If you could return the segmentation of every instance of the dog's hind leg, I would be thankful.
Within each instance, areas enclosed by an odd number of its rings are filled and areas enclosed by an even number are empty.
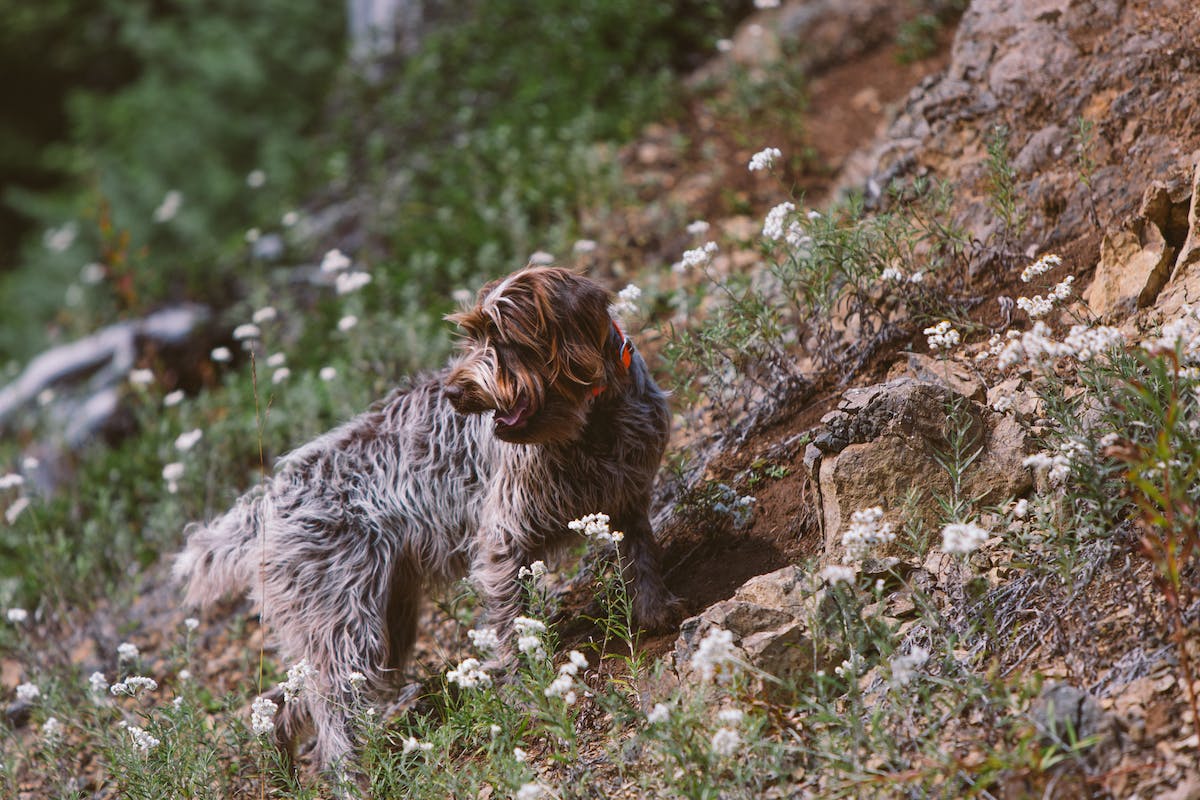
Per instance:
[[[678,622],[683,611],[682,602],[667,588],[662,576],[661,565],[662,550],[655,537],[648,515],[644,512],[637,512],[614,521],[613,529],[623,531],[622,552],[625,563],[624,575],[627,587],[632,591],[635,616],[637,623],[647,630],[655,631],[668,629]]]

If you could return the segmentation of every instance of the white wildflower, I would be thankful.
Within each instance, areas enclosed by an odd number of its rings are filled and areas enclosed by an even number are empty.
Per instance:
[[[647,716],[647,722],[650,724],[660,724],[668,721],[670,714],[670,710],[668,706],[662,703],[656,703]]]
[[[287,680],[279,685],[283,689],[285,702],[291,702],[302,695],[311,688],[317,675],[317,671],[306,659],[302,660],[287,670]]]
[[[160,744],[160,740],[147,732],[142,727],[132,725],[125,728],[131,737],[134,746],[144,754],[155,748]]]
[[[93,698],[102,697],[108,689],[109,685],[104,674],[98,671],[94,671],[89,678],[89,691]]]
[[[489,734],[493,739],[499,735],[502,731],[501,726],[493,723],[489,727]]]
[[[992,409],[999,413],[1005,413],[1013,408],[1013,397],[1009,394],[1005,394],[999,396],[991,405]]]
[[[354,328],[359,322],[358,317],[354,315],[345,315],[338,320],[337,327],[340,332],[346,332]]]
[[[960,344],[960,335],[948,320],[944,320],[924,330],[930,350],[944,349],[948,350]]]
[[[294,210],[290,210],[283,215],[281,219],[281,224],[285,227],[293,227],[299,220],[300,216],[298,212]]]
[[[447,672],[446,677],[447,682],[457,684],[464,689],[472,689],[478,687],[489,687],[493,684],[491,676],[481,668],[481,662],[474,658],[466,658],[456,668]]]
[[[768,147],[753,155],[748,165],[749,172],[770,170],[773,167],[776,160],[782,157],[782,153],[778,148]]]
[[[594,252],[597,248],[597,244],[594,240],[586,239],[582,239],[575,242],[573,246],[573,251],[578,254],[588,254]]]
[[[329,251],[324,255],[320,265],[320,271],[327,273],[333,273],[340,272],[351,266],[352,261],[338,249],[334,249]]]
[[[476,648],[482,651],[493,651],[500,647],[502,641],[493,627],[484,627],[478,629],[467,631],[468,638]]]
[[[617,294],[617,299],[609,308],[610,316],[628,319],[636,317],[639,312],[638,301],[642,294],[641,289],[633,284],[629,284]]]
[[[367,680],[366,676],[362,672],[356,671],[351,671],[346,677],[347,682],[353,690],[357,691],[365,685]]]
[[[183,478],[185,470],[184,464],[180,462],[167,463],[163,468],[162,475],[167,484],[167,490],[170,494],[174,494],[178,492],[179,481]]]
[[[88,285],[96,285],[102,282],[106,275],[106,269],[103,264],[95,262],[90,262],[83,267],[80,274],[80,279],[83,284]]]
[[[336,291],[338,295],[344,295],[354,292],[371,283],[372,277],[369,273],[362,271],[353,271],[338,274],[335,280]]]
[[[578,669],[585,669],[589,666],[587,658],[580,652],[576,650],[572,650],[568,652],[568,657],[571,663]]]
[[[402,745],[402,751],[405,755],[415,751],[427,752],[432,749],[433,744],[428,742],[421,742],[411,735],[403,740]]]
[[[22,624],[28,620],[28,613],[26,609],[20,608],[9,608],[6,613],[7,621],[13,624]]]
[[[256,227],[252,227],[245,232],[244,237],[245,242],[249,244],[255,244],[261,237],[261,230]]]
[[[185,668],[179,671],[177,675],[179,681],[184,682],[190,681],[193,677],[191,671]]]
[[[905,274],[900,270],[894,267],[886,267],[880,275],[881,280],[886,282],[890,281],[895,282],[904,282],[906,278]]]
[[[754,0],[754,7],[761,10],[777,8],[780,6],[780,0]]]
[[[286,381],[290,376],[290,369],[286,367],[278,368],[272,373],[271,380],[273,385],[277,385]]]
[[[134,369],[128,375],[128,379],[130,383],[136,386],[145,386],[154,383],[154,372],[150,369]]]
[[[110,693],[115,696],[123,694],[136,697],[142,690],[151,691],[157,690],[158,686],[157,682],[153,679],[148,677],[135,675],[127,678],[124,681],[112,684],[109,688]]]
[[[256,339],[261,337],[261,330],[257,325],[250,323],[246,323],[236,327],[233,332],[233,339],[240,341],[251,339]]]
[[[329,366],[321,368],[318,374],[320,379],[325,382],[333,381],[337,376],[338,373],[335,367]]]
[[[520,786],[515,796],[515,800],[541,800],[545,795],[546,789],[542,784],[530,782]]]
[[[168,222],[176,216],[182,205],[184,197],[180,191],[172,189],[167,192],[164,196],[158,207],[153,211],[153,221],[160,224]]]
[[[744,718],[744,712],[736,708],[727,708],[718,712],[717,717],[718,720],[728,726],[733,726],[740,725]]]
[[[120,661],[136,660],[140,655],[140,651],[135,644],[128,642],[122,642],[117,649],[118,657]]]
[[[43,742],[47,745],[53,746],[59,743],[62,738],[63,727],[55,717],[49,717],[43,724],[41,728],[41,734]]]
[[[709,242],[701,247],[685,251],[682,255],[681,260],[673,269],[677,272],[683,272],[689,269],[699,267],[704,267],[708,265],[719,248],[714,242]]]
[[[909,276],[908,281],[911,284],[919,284],[923,283],[924,279],[924,271],[916,271]]]
[[[1024,519],[1028,516],[1029,510],[1029,500],[1022,498],[1013,506],[1012,515],[1015,519]]]
[[[946,553],[955,554],[968,554],[979,548],[989,538],[989,533],[982,528],[972,523],[950,523],[943,527],[941,550]]]
[[[548,252],[539,250],[529,256],[528,263],[535,266],[549,266],[553,264],[555,260],[554,255]]]
[[[881,507],[876,506],[854,512],[851,516],[851,524],[842,537],[842,544],[845,548],[847,557],[851,561],[860,561],[875,547],[893,542],[895,538],[892,524],[882,522],[883,512]]]
[[[894,657],[890,662],[892,677],[892,685],[898,687],[908,685],[917,675],[920,668],[924,666],[930,655],[927,649],[919,647],[913,647],[909,654]]]
[[[281,352],[271,354],[266,360],[266,365],[271,368],[277,368],[285,365],[287,357],[285,353]]]
[[[200,624],[198,619],[194,617],[189,617],[184,620],[184,625],[187,631],[192,632],[198,629]]]
[[[718,52],[723,53],[729,53],[733,48],[733,43],[731,39],[723,38],[716,41],[715,46]]]
[[[272,306],[265,306],[258,309],[253,313],[252,318],[253,323],[258,324],[262,324],[277,319],[278,313],[276,309]]]
[[[528,566],[521,566],[518,573],[518,579],[523,579],[527,578],[536,579],[546,574],[547,569],[544,561],[540,560],[536,560]]]
[[[705,235],[710,228],[709,223],[703,220],[695,220],[686,226],[687,233],[697,236]]]
[[[724,757],[733,756],[741,745],[741,739],[740,735],[737,731],[730,728],[722,727],[715,732],[711,741],[711,748],[713,753],[718,756]]]
[[[1078,362],[1087,363],[1125,344],[1125,337],[1119,329],[1109,326],[1099,326],[1093,327],[1083,324],[1079,324],[1072,327],[1062,344],[1063,350],[1068,351]]]
[[[32,683],[28,683],[19,684],[16,688],[16,700],[22,702],[31,703],[37,700],[41,695],[39,687]]]
[[[783,238],[785,231],[784,225],[789,215],[795,211],[795,205],[790,202],[785,202],[776,206],[769,211],[765,219],[762,231],[763,238],[774,241]]]
[[[576,700],[576,694],[573,689],[574,685],[574,681],[571,675],[560,673],[544,690],[544,695],[549,698],[558,697],[562,697],[566,705],[573,705]]]
[[[1049,271],[1062,264],[1062,260],[1060,256],[1052,254],[1046,254],[1039,258],[1037,261],[1025,268],[1020,277],[1023,282],[1027,283],[1031,282],[1034,278]]]
[[[703,638],[691,658],[692,667],[700,673],[703,680],[708,681],[715,679],[722,680],[732,676],[736,666],[736,658],[733,646],[733,636],[730,631],[714,627]]]
[[[5,490],[22,486],[25,482],[24,476],[14,473],[8,473],[0,477],[0,490]]]
[[[843,565],[828,565],[820,571],[819,575],[825,582],[831,585],[840,582],[853,583],[856,575],[856,570],[853,566]]]
[[[232,360],[232,354],[230,350],[223,346],[212,349],[210,357],[212,361],[220,363],[226,363]]]
[[[260,169],[255,169],[246,175],[246,185],[250,188],[260,188],[266,183],[266,175],[264,171]]]
[[[163,403],[165,407],[173,407],[179,405],[185,397],[185,394],[183,390],[174,390],[163,397]]]
[[[31,501],[27,496],[21,496],[11,503],[5,512],[5,516],[6,522],[10,525],[14,524],[19,517],[29,506]]]
[[[181,696],[177,696],[172,700],[172,704],[173,708],[177,711],[182,709],[184,702],[184,698]]]
[[[527,759],[527,752],[523,748],[519,747],[513,747],[513,755],[515,760],[520,763],[524,763]]]
[[[255,735],[264,736],[273,732],[275,727],[275,716],[278,710],[277,704],[264,696],[259,696],[252,703],[251,726]]]
[[[186,432],[179,435],[175,441],[175,448],[181,452],[187,452],[202,438],[203,434],[201,429],[193,429],[192,431]]]

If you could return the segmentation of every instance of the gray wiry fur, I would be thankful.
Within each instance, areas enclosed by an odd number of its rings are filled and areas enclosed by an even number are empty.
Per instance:
[[[472,329],[464,311],[457,319],[471,337],[456,365],[393,394],[379,406],[284,457],[273,479],[243,496],[231,511],[207,525],[193,524],[173,570],[187,585],[187,603],[208,604],[229,593],[248,592],[257,604],[280,657],[290,664],[306,657],[319,673],[318,689],[284,705],[276,721],[280,742],[290,750],[301,737],[316,732],[315,757],[324,768],[336,764],[353,749],[346,710],[352,697],[347,676],[356,671],[366,676],[368,696],[379,701],[392,692],[415,640],[419,602],[425,591],[470,573],[484,600],[489,622],[506,632],[519,607],[518,568],[549,554],[576,536],[565,527],[568,520],[603,510],[627,536],[623,542],[640,623],[658,628],[672,620],[675,602],[658,575],[659,553],[647,515],[650,487],[667,440],[669,419],[666,399],[635,352],[627,369],[620,362],[621,338],[603,308],[608,295],[590,281],[562,270],[526,270],[482,290],[476,312],[490,319],[488,330]],[[589,347],[605,372],[581,377],[579,364],[549,366],[550,356],[506,349],[514,336],[536,336],[561,358],[587,359]],[[596,319],[581,326],[578,316],[567,321],[561,314],[592,314]],[[506,428],[488,412],[514,420],[520,430]],[[593,295],[586,310],[576,302],[581,294]]]

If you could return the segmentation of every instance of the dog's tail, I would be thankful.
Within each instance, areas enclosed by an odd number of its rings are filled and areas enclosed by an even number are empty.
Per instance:
[[[172,571],[176,581],[187,584],[185,604],[192,606],[206,606],[227,595],[250,589],[259,563],[257,540],[268,512],[268,497],[261,486],[242,497],[230,511],[210,523],[193,523],[184,528],[187,539],[184,550],[175,557]]]

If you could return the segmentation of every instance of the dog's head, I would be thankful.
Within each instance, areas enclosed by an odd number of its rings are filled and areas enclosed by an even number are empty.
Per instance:
[[[461,358],[453,365],[443,391],[458,412],[469,414],[493,411],[496,437],[509,442],[542,444],[576,439],[585,423],[594,394],[627,378],[618,356],[613,356],[613,324],[608,312],[609,293],[593,281],[561,268],[529,267],[482,287],[473,307],[448,316],[464,333]]]

